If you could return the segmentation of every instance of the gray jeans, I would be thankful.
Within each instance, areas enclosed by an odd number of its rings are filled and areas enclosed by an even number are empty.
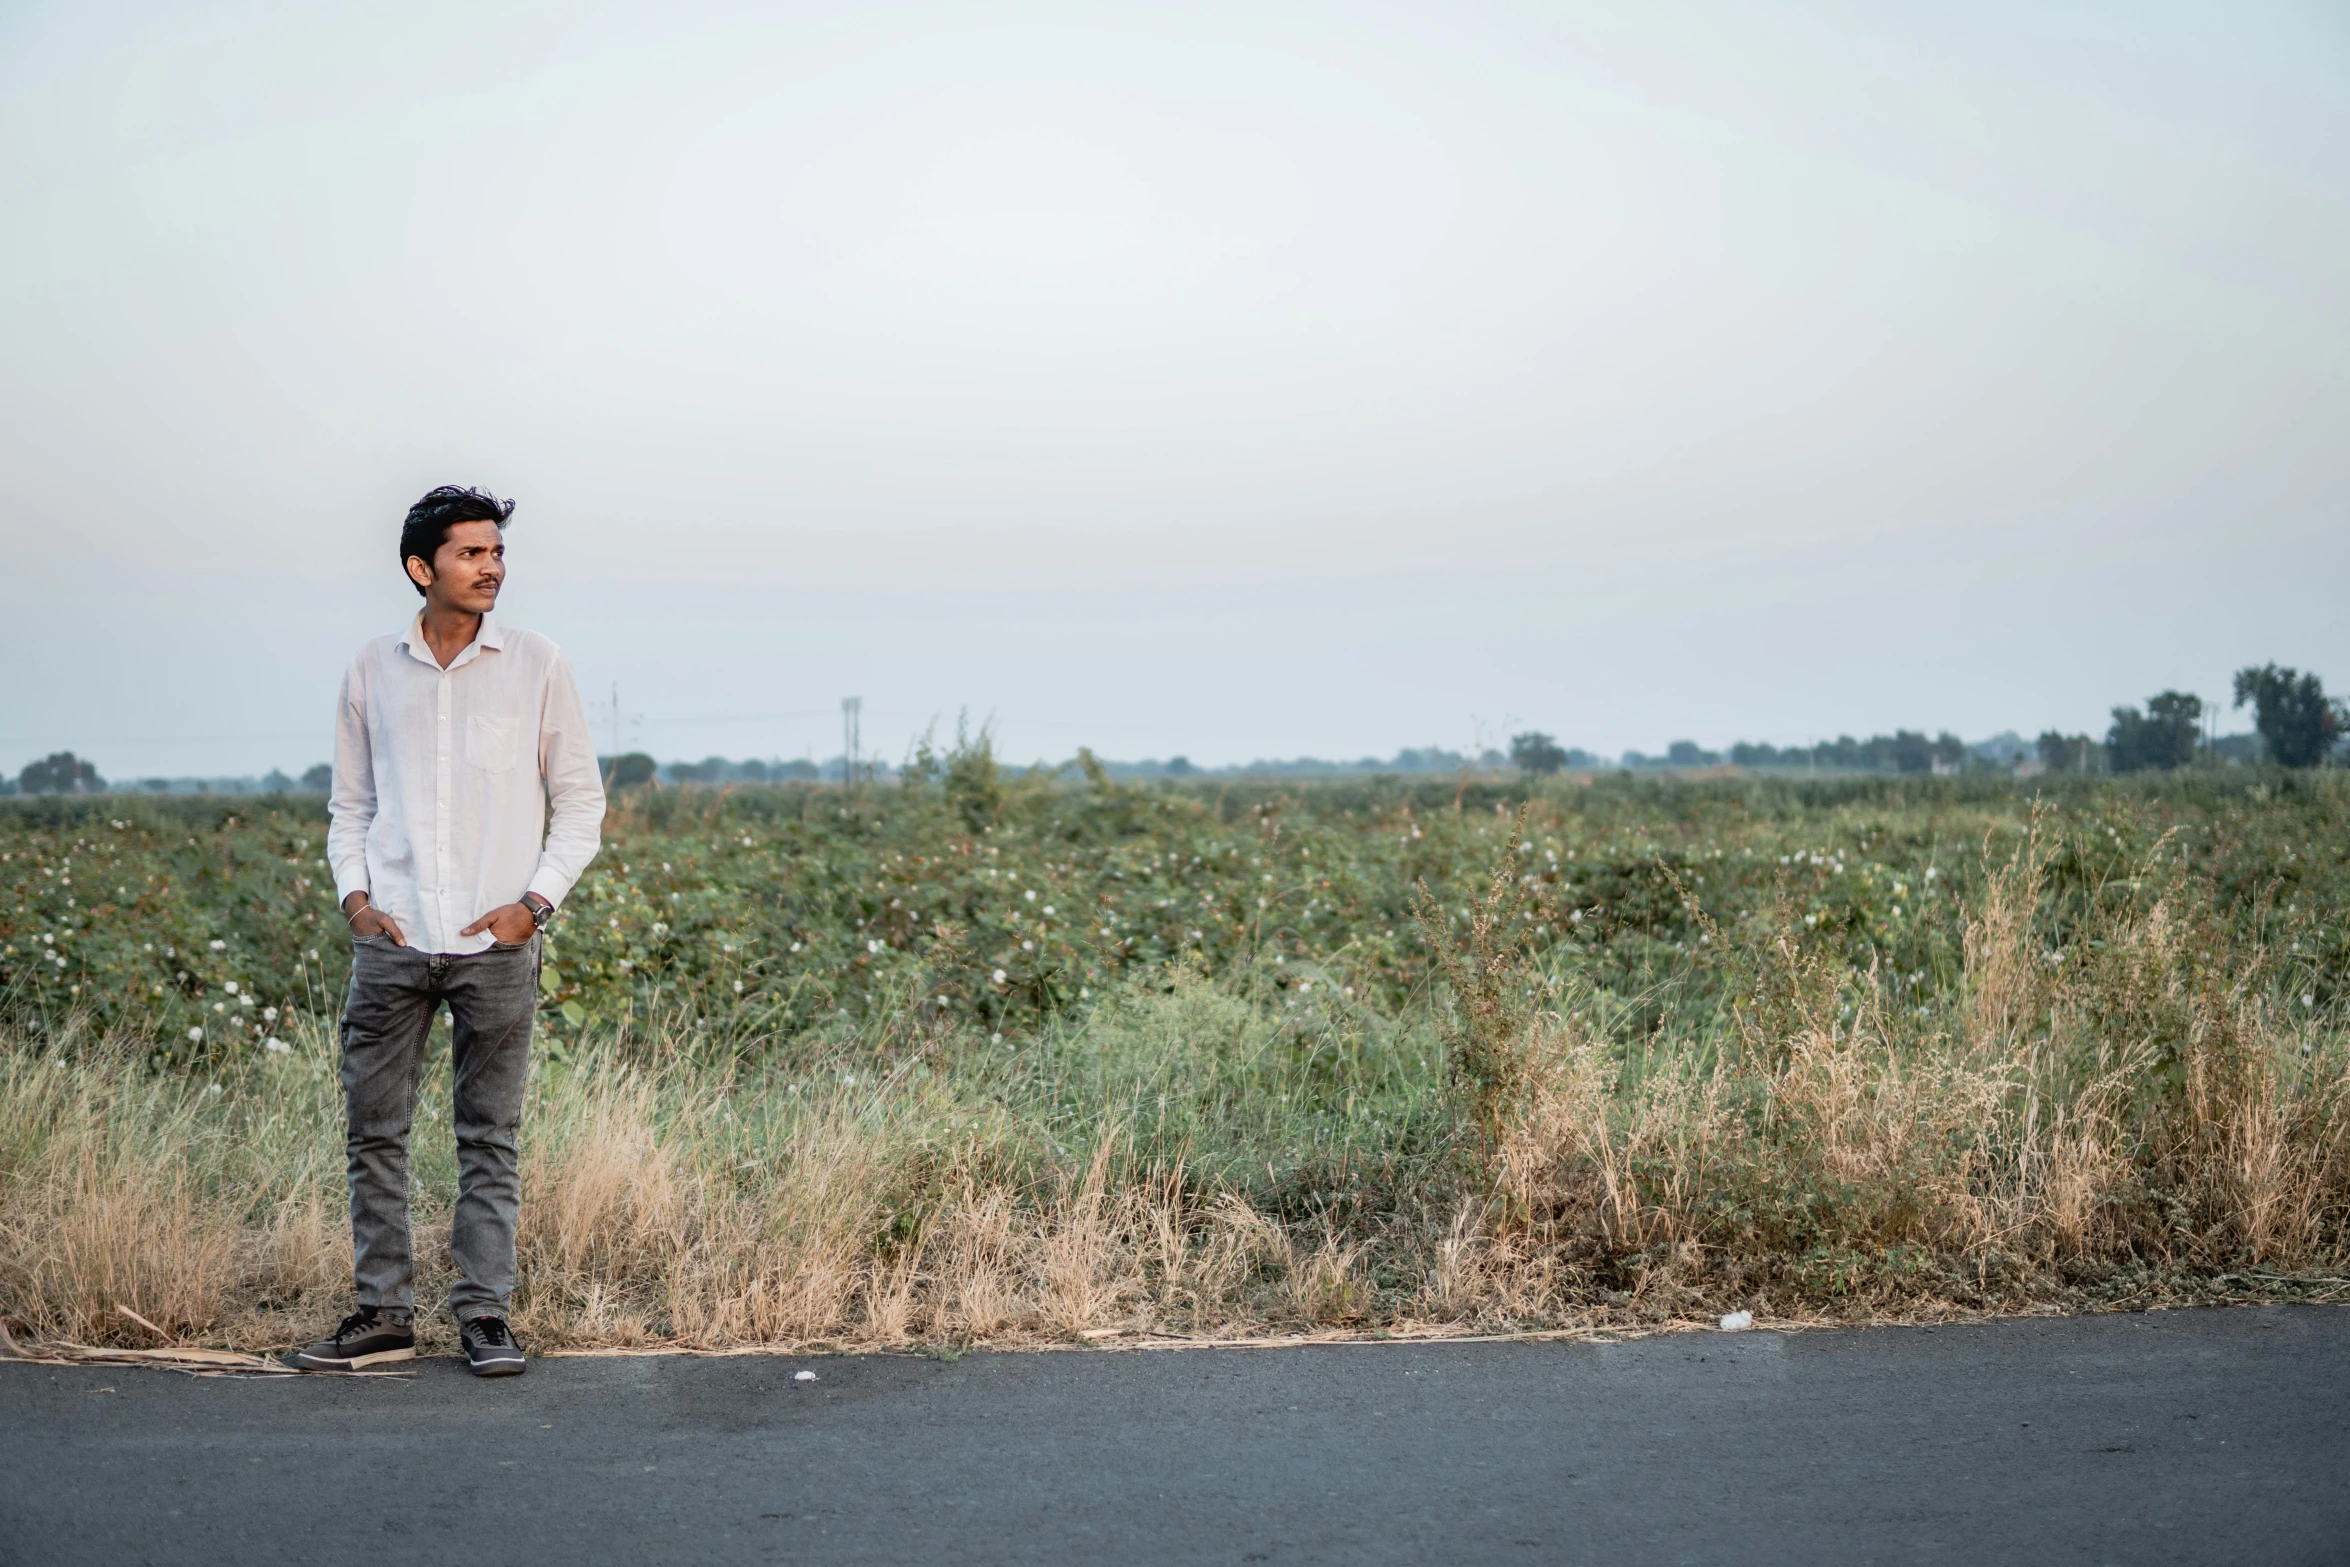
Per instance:
[[[448,1005],[453,1023],[453,1113],[460,1189],[453,1219],[452,1254],[460,1276],[450,1289],[449,1306],[459,1320],[505,1314],[515,1278],[515,1242],[519,1203],[518,1135],[538,993],[540,941],[467,955],[425,954],[378,936],[355,940],[349,989],[343,1016],[341,1080],[347,1103],[347,1163],[358,1305],[412,1315],[414,1271],[410,1221],[408,1147],[429,1031],[439,1006]]]

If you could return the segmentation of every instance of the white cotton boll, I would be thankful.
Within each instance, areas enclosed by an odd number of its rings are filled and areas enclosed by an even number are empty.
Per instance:
[[[812,1370],[803,1369],[796,1372],[794,1377],[795,1382],[813,1382],[818,1380],[817,1373]]]
[[[1719,1323],[1720,1330],[1726,1332],[1738,1332],[1750,1330],[1753,1326],[1754,1319],[1751,1311],[1742,1310],[1721,1316]]]

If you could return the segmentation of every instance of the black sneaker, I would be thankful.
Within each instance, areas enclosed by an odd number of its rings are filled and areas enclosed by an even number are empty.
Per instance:
[[[504,1319],[496,1316],[482,1316],[461,1323],[460,1337],[468,1358],[470,1370],[476,1376],[501,1376],[522,1374],[527,1369],[524,1354],[513,1338]]]
[[[415,1357],[415,1342],[412,1324],[384,1319],[376,1308],[365,1306],[345,1319],[330,1337],[288,1355],[285,1363],[297,1370],[352,1371],[378,1364],[409,1360]]]

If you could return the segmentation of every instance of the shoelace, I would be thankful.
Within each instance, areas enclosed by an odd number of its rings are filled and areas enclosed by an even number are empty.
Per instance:
[[[513,1341],[505,1323],[502,1319],[492,1317],[476,1318],[468,1325],[473,1334],[485,1345],[493,1347],[510,1347]]]
[[[358,1311],[347,1317],[334,1332],[333,1341],[339,1343],[359,1336],[382,1325],[377,1314],[369,1311]]]

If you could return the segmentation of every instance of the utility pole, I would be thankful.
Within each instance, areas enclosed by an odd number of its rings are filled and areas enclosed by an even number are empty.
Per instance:
[[[616,787],[617,772],[621,751],[621,713],[617,682],[613,681],[611,688],[610,705],[611,743],[608,753],[610,759],[603,782],[608,793]]]
[[[857,774],[857,761],[860,745],[861,697],[851,696],[842,699],[842,709],[844,729],[844,786],[855,783]]]
[[[610,728],[610,745],[605,781],[607,789],[614,787],[618,761],[622,753],[624,730],[624,715],[621,709],[617,682],[612,683],[608,715]],[[635,722],[640,715],[625,715],[626,722]]]

